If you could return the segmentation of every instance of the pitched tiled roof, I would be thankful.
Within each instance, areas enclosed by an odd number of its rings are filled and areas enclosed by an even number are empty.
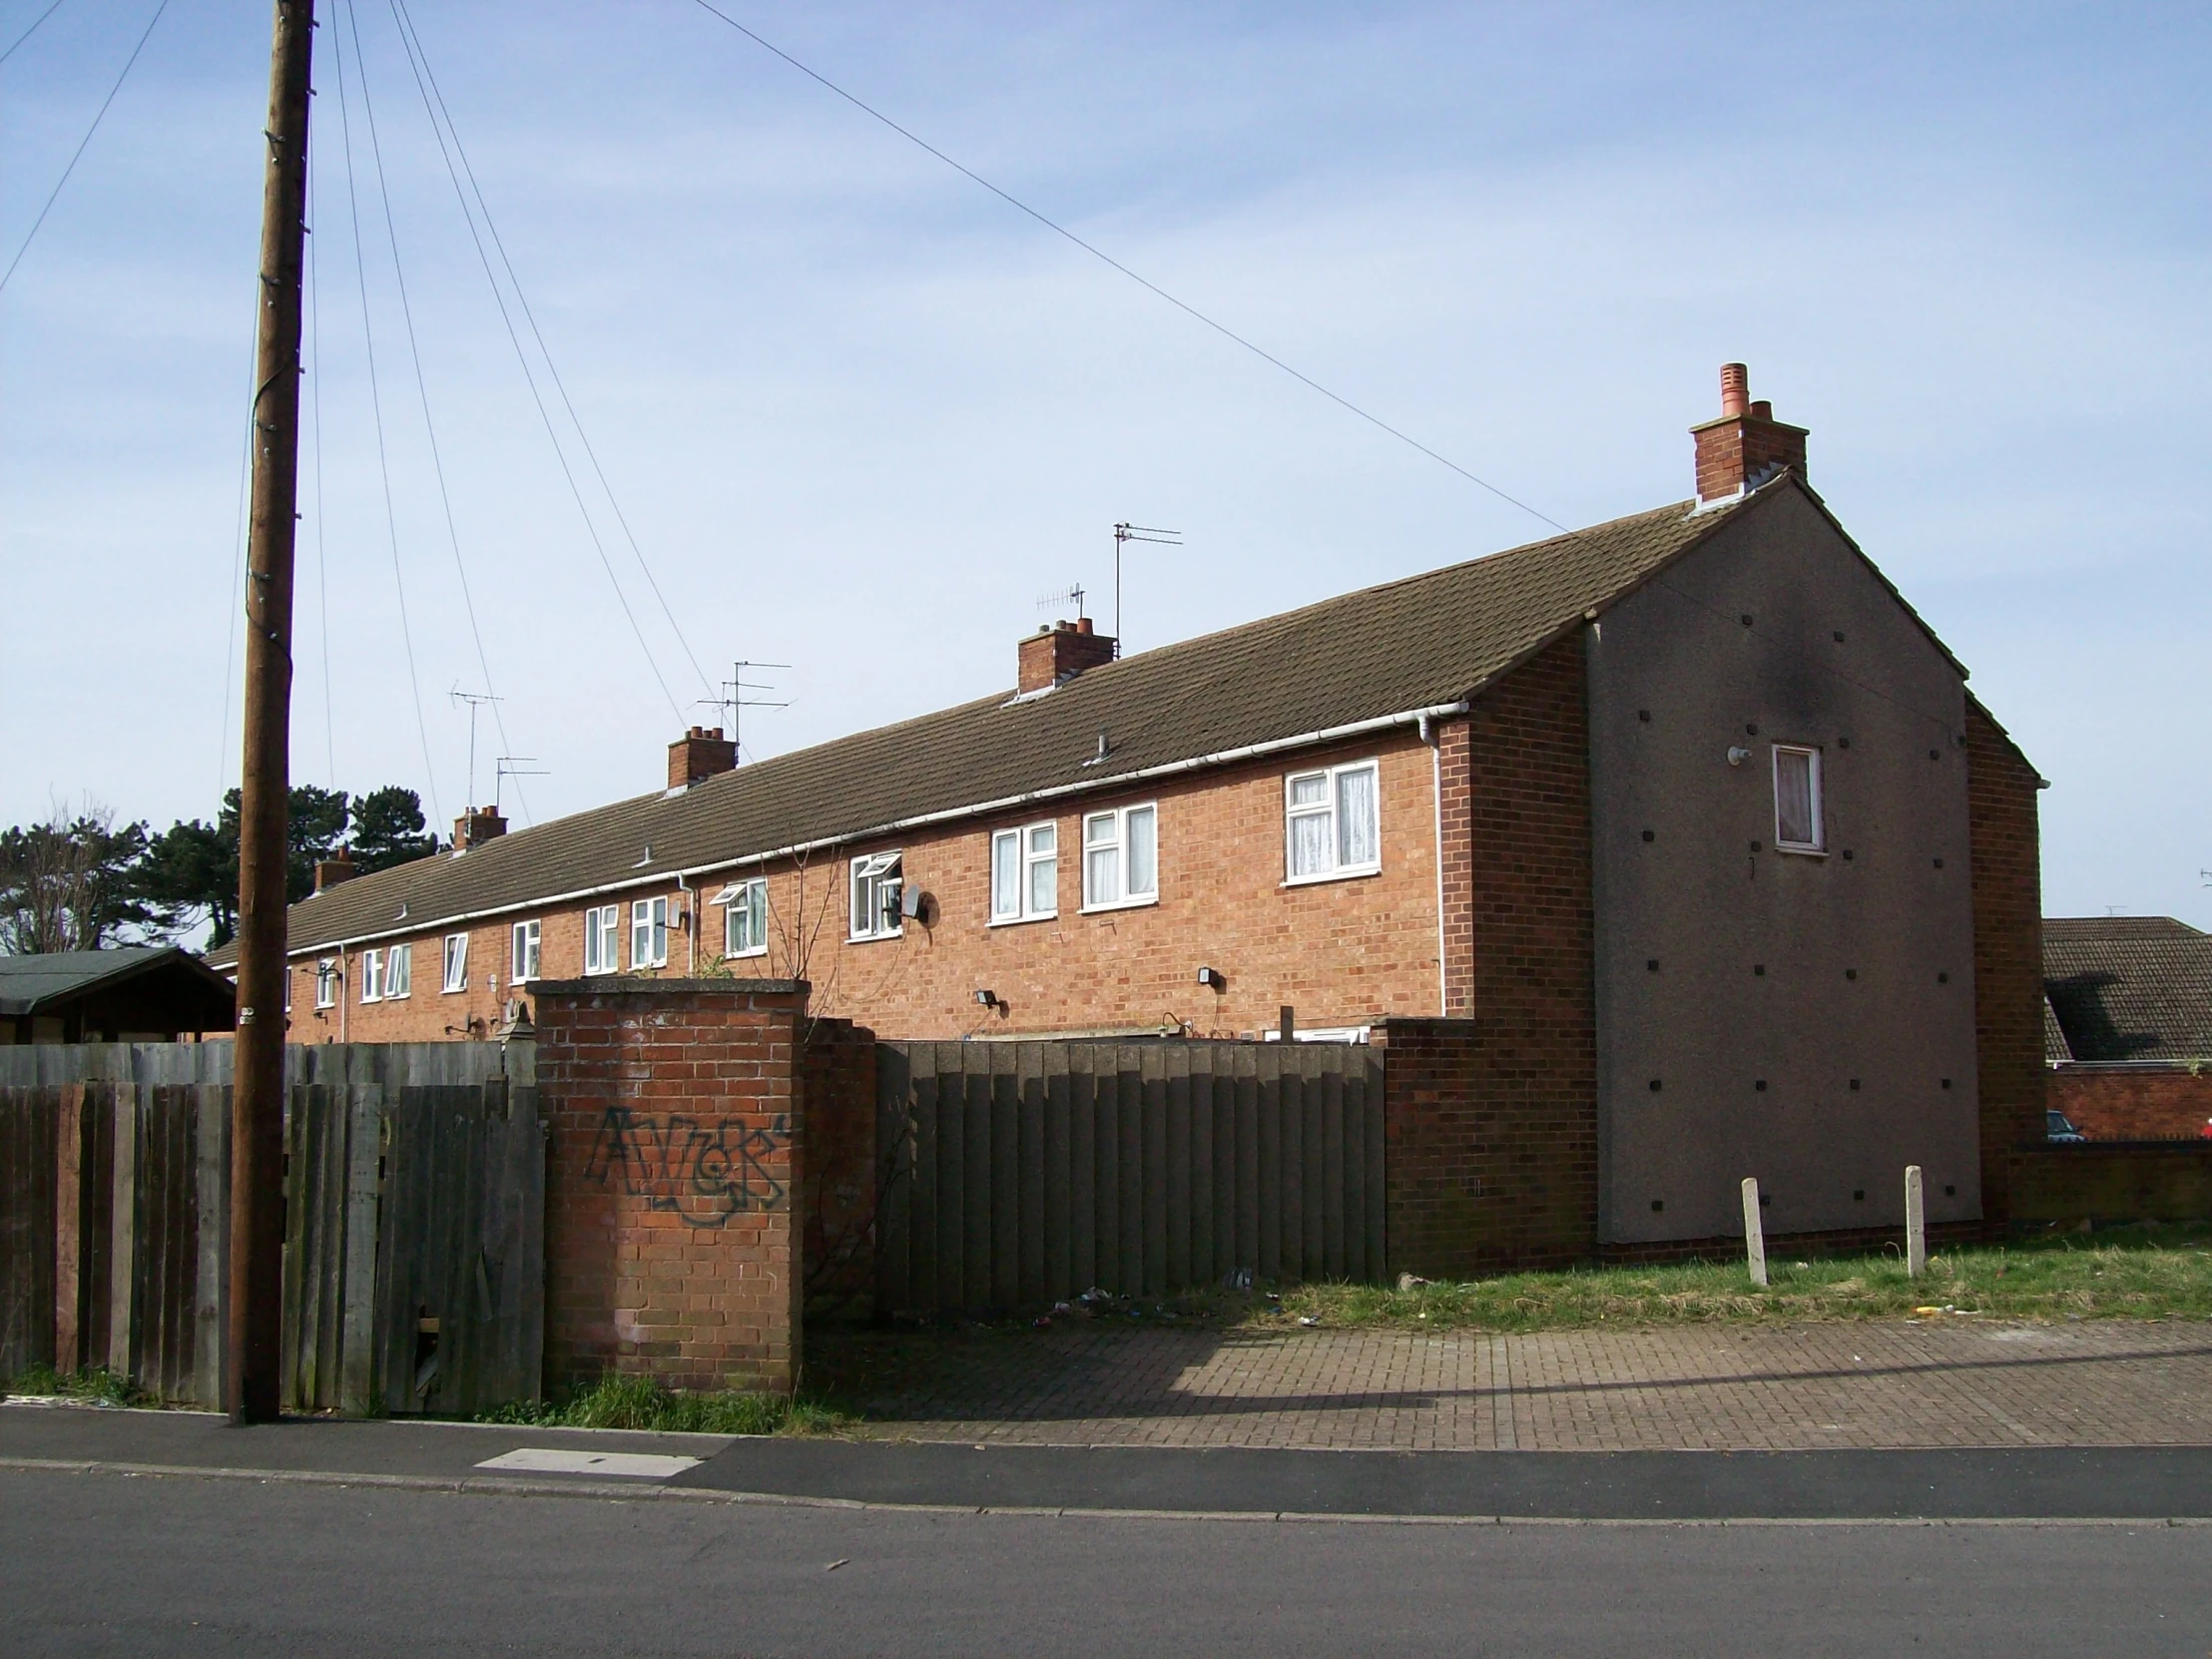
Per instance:
[[[746,766],[674,796],[642,796],[503,836],[457,855],[444,854],[350,879],[291,907],[287,937],[294,952],[637,881],[803,845],[830,842],[960,810],[1115,784],[1159,769],[1458,702],[1764,499],[1796,485],[1788,476],[1736,504],[1694,513],[1685,501],[1095,667],[1046,695],[1019,701],[1006,693]],[[1096,764],[1102,734],[1109,759]]]
[[[0,954],[0,1016],[23,1017],[97,988],[105,988],[126,979],[158,971],[181,972],[227,996],[228,988],[206,970],[197,958],[174,946],[120,946],[88,951],[12,955]]]
[[[2046,992],[2073,1061],[2179,1061],[2212,1058],[2212,936],[2165,916],[2163,917],[2046,918],[2043,924],[2043,958]]]

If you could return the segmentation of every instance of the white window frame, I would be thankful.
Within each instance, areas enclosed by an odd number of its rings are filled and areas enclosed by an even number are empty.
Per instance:
[[[1081,874],[1083,885],[1082,913],[1094,913],[1155,905],[1159,900],[1159,866],[1160,848],[1158,804],[1155,800],[1084,815],[1081,820]],[[1151,823],[1153,877],[1151,889],[1141,892],[1130,892],[1128,882],[1129,819],[1138,814],[1149,814]],[[1110,850],[1115,853],[1117,897],[1099,899],[1092,877],[1093,853]],[[1092,831],[1094,826],[1111,821],[1111,840],[1094,841]]]
[[[1289,774],[1284,779],[1284,887],[1380,874],[1382,865],[1380,758],[1369,759]],[[1344,778],[1363,771],[1371,776],[1374,823],[1372,827],[1376,855],[1373,859],[1353,863],[1339,862]],[[1326,820],[1330,866],[1303,874],[1295,870],[1294,836],[1299,820]],[[1295,794],[1298,784],[1318,779],[1325,781],[1326,800],[1317,804],[1296,804]]]
[[[383,951],[379,947],[362,950],[361,957],[362,969],[359,1000],[364,1005],[383,1001]]]
[[[768,955],[769,914],[768,901],[768,882],[764,876],[734,881],[717,894],[713,902],[725,906],[725,959],[740,959]],[[738,938],[741,917],[757,918],[759,937],[757,942],[743,942]]]
[[[317,961],[315,969],[316,979],[316,990],[314,1006],[319,1010],[335,1007],[342,993],[342,978],[336,958],[322,958]]]
[[[1777,743],[1772,746],[1772,774],[1774,793],[1775,845],[1779,851],[1808,855],[1826,856],[1825,803],[1822,772],[1822,752],[1818,747]],[[1808,758],[1813,838],[1808,841],[1787,840],[1783,834],[1781,774],[1784,755],[1803,756]]]
[[[668,959],[669,900],[665,894],[633,901],[630,907],[630,954],[632,969],[665,967]]]
[[[989,878],[990,926],[1006,926],[1058,917],[1058,870],[1057,822],[1046,821],[995,831],[990,839],[991,854]],[[999,875],[1002,857],[1011,863],[1016,885],[1015,904],[1011,911],[999,908]],[[1051,904],[1039,907],[1035,902],[1035,874],[1047,864],[1051,867]],[[1047,850],[1037,851],[1034,841],[1041,834],[1049,839]]]
[[[898,900],[903,891],[902,849],[853,856],[848,865],[848,943],[900,937],[904,928]]]
[[[538,918],[514,923],[511,931],[510,984],[518,985],[534,981],[541,976],[542,958],[541,949],[542,941],[541,924]]]
[[[443,941],[442,994],[465,992],[467,985],[467,962],[469,935],[464,932],[445,935]]]
[[[411,996],[411,941],[389,947],[386,952],[384,976],[384,995],[387,1000],[405,999]]]
[[[583,971],[588,977],[619,973],[622,927],[620,903],[588,908],[584,913],[584,956]]]

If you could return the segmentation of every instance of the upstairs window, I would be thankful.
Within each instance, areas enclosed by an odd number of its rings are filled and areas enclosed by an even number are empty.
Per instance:
[[[1146,804],[1086,816],[1084,820],[1084,906],[1088,911],[1157,902],[1157,806]]]
[[[1051,918],[1057,914],[1057,829],[1053,823],[997,831],[992,838],[991,921],[995,924]]]
[[[609,905],[586,909],[584,920],[584,971],[586,975],[612,974],[619,971],[620,925],[620,905]]]
[[[1821,754],[1817,749],[1775,745],[1773,752],[1775,791],[1775,841],[1778,849],[1801,852],[1825,851],[1824,808],[1821,772]]]
[[[632,902],[631,911],[631,964],[633,968],[665,966],[668,958],[668,898],[664,895]]]
[[[443,947],[443,974],[442,989],[444,993],[456,993],[466,990],[468,934],[464,933],[445,935]]]
[[[384,995],[389,999],[407,998],[411,993],[411,943],[390,947],[386,958]]]
[[[1299,882],[1378,872],[1380,864],[1378,762],[1372,760],[1290,776],[1286,782],[1286,880]]]
[[[850,938],[857,940],[898,936],[902,930],[900,903],[902,887],[902,853],[894,851],[854,857],[850,864]]]
[[[380,949],[368,949],[361,953],[361,984],[359,1000],[364,1004],[382,1001],[384,994],[384,952]]]
[[[717,899],[726,906],[725,956],[731,958],[765,955],[768,949],[768,883],[764,877],[731,883]]]
[[[341,990],[341,975],[335,958],[325,958],[318,961],[315,971],[315,1008],[326,1009],[335,1006]]]
[[[540,976],[540,922],[534,919],[514,924],[512,931],[511,982],[517,984],[533,981]]]

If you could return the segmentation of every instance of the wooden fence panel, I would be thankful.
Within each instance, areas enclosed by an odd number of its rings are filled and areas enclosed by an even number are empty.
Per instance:
[[[30,1088],[0,1088],[0,1379],[33,1367],[55,1365],[57,1278],[56,1260],[57,1126],[62,1113],[58,1092]]]
[[[537,1397],[542,1364],[544,1147],[529,1043],[506,1044],[329,1045],[286,1049],[283,1399],[288,1409],[472,1411],[488,1403]],[[231,1044],[25,1046],[0,1050],[0,1375],[30,1364],[106,1365],[166,1400],[217,1406],[222,1395],[230,1160]],[[435,1357],[426,1387],[415,1387],[420,1362]]]
[[[879,1312],[930,1314],[1043,1307],[1095,1287],[1121,1294],[1161,1297],[1245,1270],[1265,1279],[1373,1278],[1384,1261],[1381,1056],[1363,1046],[1057,1041],[1016,1043],[880,1042],[877,1059],[877,1124],[884,1198],[878,1211],[876,1281]]]

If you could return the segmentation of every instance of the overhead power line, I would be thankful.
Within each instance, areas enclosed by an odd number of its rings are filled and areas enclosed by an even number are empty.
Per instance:
[[[0,279],[0,291],[4,291],[116,98],[166,9],[170,0],[160,0],[150,20],[63,172]],[[15,44],[19,47],[32,31],[27,31]],[[51,6],[39,22],[52,12]]]
[[[403,0],[389,1],[435,136],[490,286],[531,391],[585,523],[627,616],[629,609],[543,397],[528,352],[523,346],[491,261],[494,252],[562,406],[638,566],[680,648],[707,690],[713,689],[633,531],[563,379],[500,235],[414,21]],[[658,663],[631,615],[632,627],[659,680]],[[680,720],[683,714],[663,679],[662,688]]]
[[[466,571],[439,445],[406,282],[386,175],[381,162],[380,140],[374,116],[367,67],[358,32],[356,7],[346,4],[347,28],[353,39],[357,77],[369,134],[399,301],[443,515],[468,623],[487,694],[496,692]],[[497,702],[493,704],[495,721],[503,747],[512,748]],[[463,805],[471,811],[476,804],[471,800]]]
[[[52,0],[51,4],[0,54],[0,64],[4,64],[61,6],[66,0]]]
[[[1154,282],[1071,230],[1006,191],[806,64],[706,0],[695,0],[696,5],[844,101],[1024,215],[1206,326],[1360,418],[1515,508],[1564,533],[1567,527],[1334,390]]]

